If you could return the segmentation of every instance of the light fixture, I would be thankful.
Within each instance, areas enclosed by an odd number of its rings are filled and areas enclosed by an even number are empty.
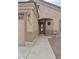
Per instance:
[[[28,17],[30,17],[30,10],[26,10],[28,11],[26,12]]]
[[[31,14],[30,10],[28,10],[26,11],[27,17],[27,19],[31,25],[31,23],[30,19],[29,19]]]

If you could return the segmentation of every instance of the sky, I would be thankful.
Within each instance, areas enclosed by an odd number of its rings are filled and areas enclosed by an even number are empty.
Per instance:
[[[61,6],[61,0],[44,0],[49,2],[55,4],[59,6]]]
[[[52,3],[56,5],[61,6],[61,0],[44,0],[51,3]],[[28,1],[26,0],[17,0],[20,1]]]

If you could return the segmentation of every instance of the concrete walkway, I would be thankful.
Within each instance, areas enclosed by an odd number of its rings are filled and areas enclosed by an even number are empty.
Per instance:
[[[56,58],[50,45],[47,37],[41,36],[43,37],[39,37],[39,38],[34,46],[30,47],[25,47],[19,48],[19,59],[56,59]],[[23,51],[23,49],[24,49],[24,50]]]

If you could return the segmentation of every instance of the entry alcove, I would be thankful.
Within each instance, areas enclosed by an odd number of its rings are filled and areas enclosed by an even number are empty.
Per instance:
[[[41,34],[48,35],[52,33],[53,35],[53,26],[52,22],[53,24],[53,19],[49,18],[40,18],[39,20],[38,18],[39,30],[39,34]],[[41,29],[42,29],[42,30],[41,31]]]

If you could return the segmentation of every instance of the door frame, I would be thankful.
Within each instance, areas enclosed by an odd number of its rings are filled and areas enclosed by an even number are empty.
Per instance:
[[[44,34],[45,36],[46,32],[46,21],[44,20],[38,20],[39,28],[39,34]],[[43,28],[43,31],[41,31],[41,28]],[[43,27],[40,26],[43,25]]]

